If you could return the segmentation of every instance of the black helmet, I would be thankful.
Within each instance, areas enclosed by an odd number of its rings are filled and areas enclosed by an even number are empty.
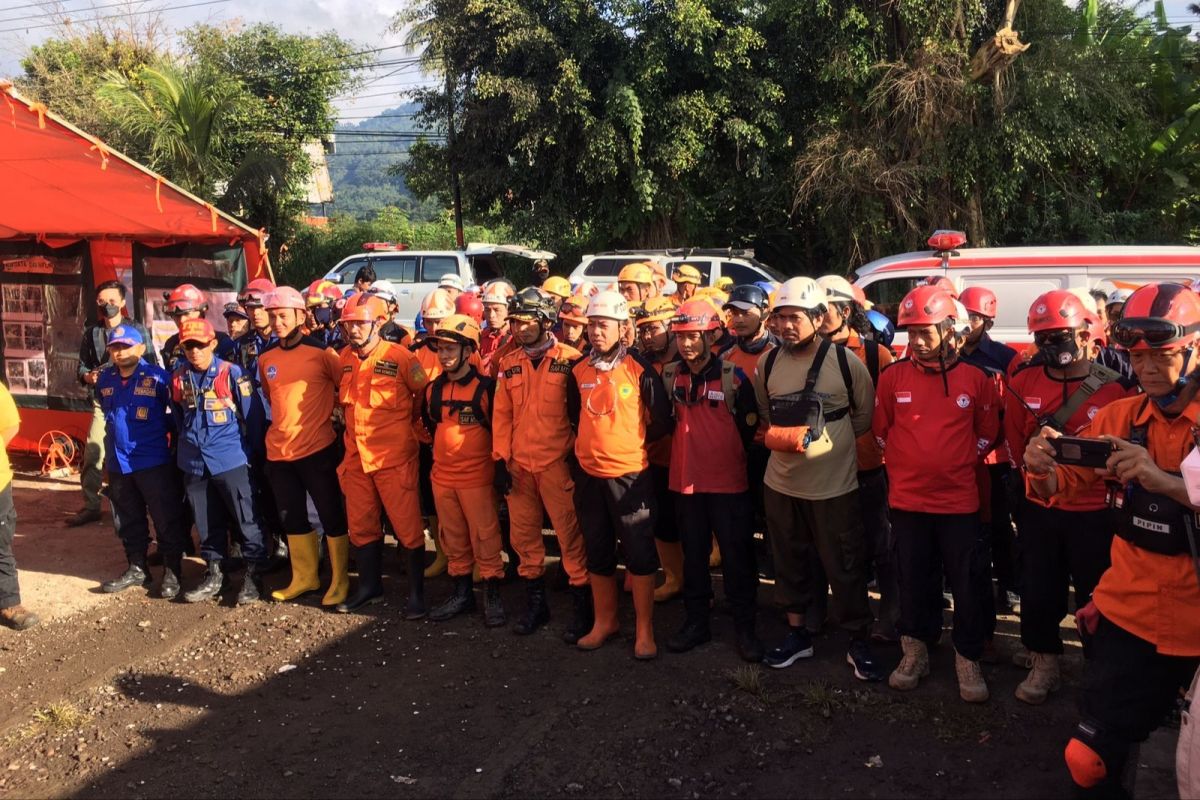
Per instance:
[[[557,319],[557,311],[552,300],[535,287],[528,287],[521,290],[508,300],[508,312],[509,316],[526,317],[531,317],[552,323]]]
[[[759,286],[752,284],[745,284],[734,287],[722,309],[727,309],[731,307],[747,310],[752,307],[764,310],[768,307],[768,296]]]

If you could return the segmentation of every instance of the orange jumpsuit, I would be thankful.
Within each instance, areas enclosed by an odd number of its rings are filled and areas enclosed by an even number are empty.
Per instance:
[[[477,563],[482,579],[503,578],[504,572],[501,551],[502,542],[493,483],[494,469],[490,423],[494,382],[471,367],[463,378],[452,381],[443,373],[426,387],[423,413],[426,425],[433,435],[432,493],[440,524],[440,537],[448,562],[448,572],[452,577],[471,574]]]
[[[348,346],[340,354],[341,374],[339,401],[343,405],[346,428],[344,436],[345,455],[337,473],[345,498],[351,544],[358,548],[382,539],[381,512],[386,512],[402,545],[410,549],[424,546],[424,538],[418,491],[418,437],[414,427],[420,408],[419,398],[427,383],[426,375],[415,355],[402,345],[382,341],[365,357],[360,357]]]
[[[586,554],[573,502],[574,484],[565,460],[575,443],[567,412],[567,386],[572,364],[581,357],[577,350],[557,342],[535,364],[521,347],[504,354],[498,366],[493,424],[493,458],[507,462],[513,485],[508,497],[511,543],[520,558],[519,575],[527,580],[543,576],[545,551],[542,535],[543,506],[550,517],[561,548],[563,566],[573,587],[587,585]]]

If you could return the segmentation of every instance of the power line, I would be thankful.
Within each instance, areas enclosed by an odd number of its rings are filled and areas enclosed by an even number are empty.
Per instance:
[[[104,20],[124,17],[160,13],[198,7],[228,3],[231,0],[205,0],[200,2],[161,7],[144,11],[129,12],[125,14],[117,14],[105,15],[78,20],[67,20],[72,23],[91,23]],[[0,29],[0,33],[27,31],[37,29],[60,26],[63,22],[52,22],[4,29]]]
[[[34,14],[27,14],[16,17],[0,19],[0,22],[10,22],[49,17],[68,17],[71,13],[92,12],[112,8],[140,5],[151,0],[122,0],[124,1],[109,4],[71,10],[62,9]],[[0,9],[0,13],[6,13],[12,9]],[[49,5],[48,2],[42,5]]]

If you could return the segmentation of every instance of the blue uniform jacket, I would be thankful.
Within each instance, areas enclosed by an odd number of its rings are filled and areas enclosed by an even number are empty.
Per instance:
[[[265,435],[271,419],[270,409],[262,390],[258,366],[259,356],[277,340],[275,336],[265,337],[254,329],[235,340],[236,356],[235,362],[239,365],[244,375],[249,378],[255,390],[250,412],[246,415],[247,437],[254,453],[265,453]]]
[[[171,378],[171,399],[179,430],[177,464],[184,473],[192,475],[219,474],[247,464],[248,460],[242,425],[250,409],[255,391],[250,381],[237,365],[215,358],[207,371],[201,374],[188,365],[176,369]],[[223,368],[228,370],[227,382],[218,378]]]
[[[986,332],[982,337],[977,348],[972,353],[960,352],[960,359],[981,368],[990,374],[1006,375],[1009,367],[1017,356],[1017,352],[1012,348],[993,340]]]
[[[126,474],[170,463],[172,459],[169,436],[176,426],[170,412],[170,375],[160,367],[141,361],[129,379],[123,380],[116,366],[105,367],[100,374],[95,388],[106,423],[105,444],[105,469],[111,473]]]

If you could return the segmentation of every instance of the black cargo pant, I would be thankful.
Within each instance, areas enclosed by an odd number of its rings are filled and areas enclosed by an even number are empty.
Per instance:
[[[11,481],[0,492],[0,609],[14,607],[21,603],[16,561],[13,552],[13,542],[15,534],[16,513],[12,497],[12,486]]]
[[[671,492],[684,555],[684,603],[689,620],[707,620],[713,592],[709,562],[714,534],[722,555],[721,567],[726,597],[730,604],[737,627],[751,627],[755,620],[758,578],[754,549],[751,500],[748,492],[729,494],[706,493],[684,494]]]
[[[900,598],[899,632],[932,645],[940,639],[942,624],[941,591],[944,572],[954,600],[952,641],[958,653],[970,660],[977,661],[982,654],[994,620],[990,579],[990,548],[978,514],[940,514],[906,511],[892,508],[891,515]]]
[[[652,464],[647,468],[652,480],[657,508],[654,529],[655,539],[667,543],[676,543],[681,541],[681,534],[678,526],[677,515],[674,505],[676,495],[669,490],[669,467]]]
[[[657,508],[652,479],[649,470],[613,478],[592,476],[577,466],[572,468],[572,476],[575,482],[574,503],[579,523],[584,539],[588,572],[608,577],[615,575],[619,546],[630,574],[637,576],[653,575],[659,566],[654,534]]]
[[[144,565],[150,541],[150,531],[147,519],[147,511],[154,525],[159,552],[166,558],[180,557],[190,546],[190,518],[187,513],[180,473],[174,464],[169,463],[124,474],[110,472],[107,493],[111,505],[114,526],[130,562]]]
[[[294,461],[267,460],[266,471],[279,512],[283,532],[290,536],[311,533],[312,529],[308,514],[307,496],[311,496],[326,537],[346,536],[348,531],[343,498],[337,474],[341,450],[337,442],[324,449]]]
[[[1060,624],[1068,612],[1068,594],[1073,583],[1076,609],[1085,606],[1101,576],[1111,563],[1112,523],[1109,510],[1069,511],[1045,507],[1026,501],[1021,513],[1023,558],[1020,631],[1023,645],[1032,652],[1054,654],[1063,653]]]
[[[1014,510],[1010,504],[1012,493],[1009,487],[1012,480],[1023,481],[1022,475],[1014,474],[1009,463],[987,465],[990,482],[990,497],[991,519],[989,527],[993,575],[998,591],[1005,592],[1015,589],[1017,584],[1016,561],[1016,539],[1013,526]]]
[[[832,591],[833,615],[839,625],[856,637],[866,637],[874,620],[867,598],[866,551],[858,489],[840,497],[821,500],[808,500],[783,494],[765,485],[764,502],[776,574],[776,595],[785,610],[792,613],[804,613],[813,602],[815,592],[824,590],[814,585],[810,563],[814,550],[819,558]]]

